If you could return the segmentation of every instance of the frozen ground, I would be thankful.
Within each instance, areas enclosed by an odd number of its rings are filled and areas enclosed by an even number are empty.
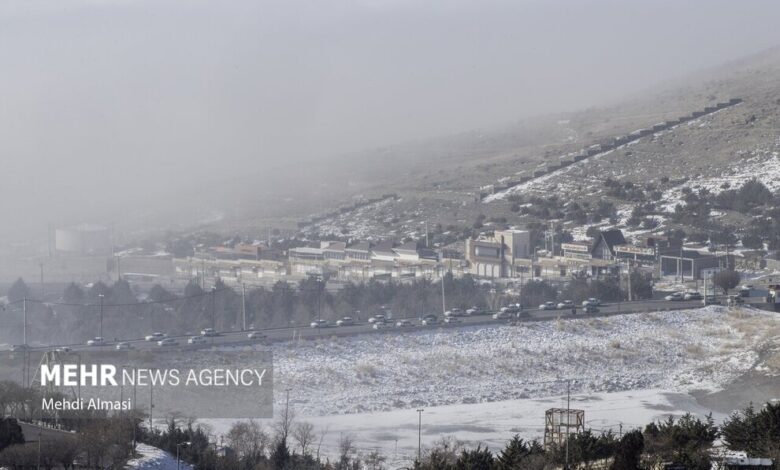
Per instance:
[[[276,390],[293,389],[293,404],[299,412],[309,416],[369,412],[443,405],[483,403],[504,400],[545,397],[560,394],[563,384],[554,380],[573,378],[572,390],[577,393],[597,393],[658,388],[682,393],[697,389],[715,390],[752,368],[758,359],[757,349],[767,340],[765,333],[780,330],[780,324],[775,317],[761,311],[747,310],[735,314],[720,306],[688,311],[642,314],[563,321],[530,322],[517,327],[476,327],[397,334],[377,334],[299,343],[282,343],[274,346]]]
[[[140,455],[139,457],[128,462],[125,469],[152,470],[176,470],[179,468],[182,470],[192,470],[191,466],[182,462],[179,467],[177,467],[176,457],[160,449],[144,444],[138,444],[137,450]]]
[[[780,320],[773,314],[752,309],[734,310],[713,306],[696,310],[561,321],[530,322],[521,326],[478,327],[397,334],[375,334],[308,342],[287,342],[274,345],[277,413],[282,411],[286,388],[290,387],[290,402],[297,420],[311,422],[323,442],[316,444],[323,456],[335,456],[340,436],[352,435],[359,454],[378,449],[389,459],[390,469],[407,465],[417,450],[417,409],[422,408],[422,445],[429,446],[449,436],[473,445],[482,443],[497,451],[514,433],[530,438],[542,438],[545,409],[565,406],[566,378],[572,378],[572,407],[585,410],[586,426],[598,430],[626,430],[672,414],[691,412],[702,415],[711,411],[700,407],[689,391],[717,390],[749,371],[767,369],[767,374],[780,371],[780,360],[766,363],[761,354],[780,339]],[[234,420],[207,420],[213,434],[225,434]],[[261,423],[270,430],[270,419]]]

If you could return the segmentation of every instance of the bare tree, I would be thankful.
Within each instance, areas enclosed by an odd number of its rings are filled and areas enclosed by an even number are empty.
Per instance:
[[[339,449],[339,461],[337,465],[337,468],[342,470],[349,469],[353,454],[355,453],[354,439],[351,434],[341,434],[338,445]]]
[[[320,452],[324,438],[327,433],[329,426],[325,428],[325,429],[320,435],[319,443],[318,444],[317,448],[316,457],[317,461],[320,461]]]
[[[308,448],[317,437],[315,433],[313,424],[306,422],[300,422],[294,426],[292,433],[294,438],[301,449],[301,452],[304,456],[308,454]]]
[[[265,454],[266,449],[270,442],[270,438],[257,421],[249,420],[250,421],[238,422],[233,425],[226,436],[231,447],[242,457],[246,457],[252,459],[256,459]]]
[[[380,454],[378,450],[374,450],[362,458],[367,469],[368,470],[385,470],[384,462],[386,461],[386,457]]]

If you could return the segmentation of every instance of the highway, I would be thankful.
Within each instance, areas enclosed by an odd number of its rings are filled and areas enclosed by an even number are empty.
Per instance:
[[[506,325],[510,320],[495,320],[490,314],[459,317],[459,322],[455,324],[440,323],[432,326],[422,326],[418,319],[411,319],[412,326],[396,327],[394,322],[402,318],[394,318],[393,323],[381,329],[374,329],[372,323],[360,322],[349,326],[312,328],[308,326],[289,327],[254,330],[262,334],[257,340],[247,338],[248,331],[219,332],[218,336],[208,337],[201,344],[188,344],[187,340],[196,333],[184,335],[172,336],[179,344],[163,347],[158,345],[156,341],[147,341],[142,338],[122,339],[115,341],[108,341],[103,346],[90,346],[82,344],[35,346],[29,349],[33,351],[43,351],[66,347],[73,351],[89,351],[114,350],[117,341],[128,342],[132,349],[155,350],[159,351],[206,348],[217,346],[235,346],[251,344],[259,344],[298,339],[305,340],[337,336],[349,336],[361,334],[398,334],[408,331],[451,329],[477,325]],[[560,310],[546,310],[532,309],[524,310],[524,316],[518,321],[532,321],[592,317],[601,317],[622,314],[702,308],[702,301],[642,300],[638,301],[602,304],[597,313],[586,314],[580,305],[575,316],[570,309]],[[765,303],[763,297],[742,298],[746,303],[761,307]],[[719,299],[725,303],[725,299]]]

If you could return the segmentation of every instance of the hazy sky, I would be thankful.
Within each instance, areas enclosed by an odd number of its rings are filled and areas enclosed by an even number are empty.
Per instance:
[[[47,220],[71,217],[77,212],[125,204],[137,193],[156,194],[163,186],[192,187],[200,180],[259,171],[276,162],[292,163],[301,158],[326,158],[334,153],[464,130],[489,127],[531,115],[597,105],[688,72],[780,44],[780,2],[717,0],[567,0],[478,0],[210,1],[183,0],[3,0],[0,4],[0,148],[2,178],[0,206],[8,232],[23,225],[44,227]]]

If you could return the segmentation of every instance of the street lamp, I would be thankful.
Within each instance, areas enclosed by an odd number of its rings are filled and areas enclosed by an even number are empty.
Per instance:
[[[425,409],[417,409],[418,415],[418,460],[417,458],[418,465],[421,464],[421,419],[422,413]]]
[[[104,294],[99,294],[98,296],[100,300],[100,332],[99,336],[103,339],[103,316],[104,298]]]
[[[189,446],[192,443],[189,441],[184,441],[186,442],[177,443],[176,446],[177,454],[176,456],[177,470],[181,469],[180,468],[180,448]]]

